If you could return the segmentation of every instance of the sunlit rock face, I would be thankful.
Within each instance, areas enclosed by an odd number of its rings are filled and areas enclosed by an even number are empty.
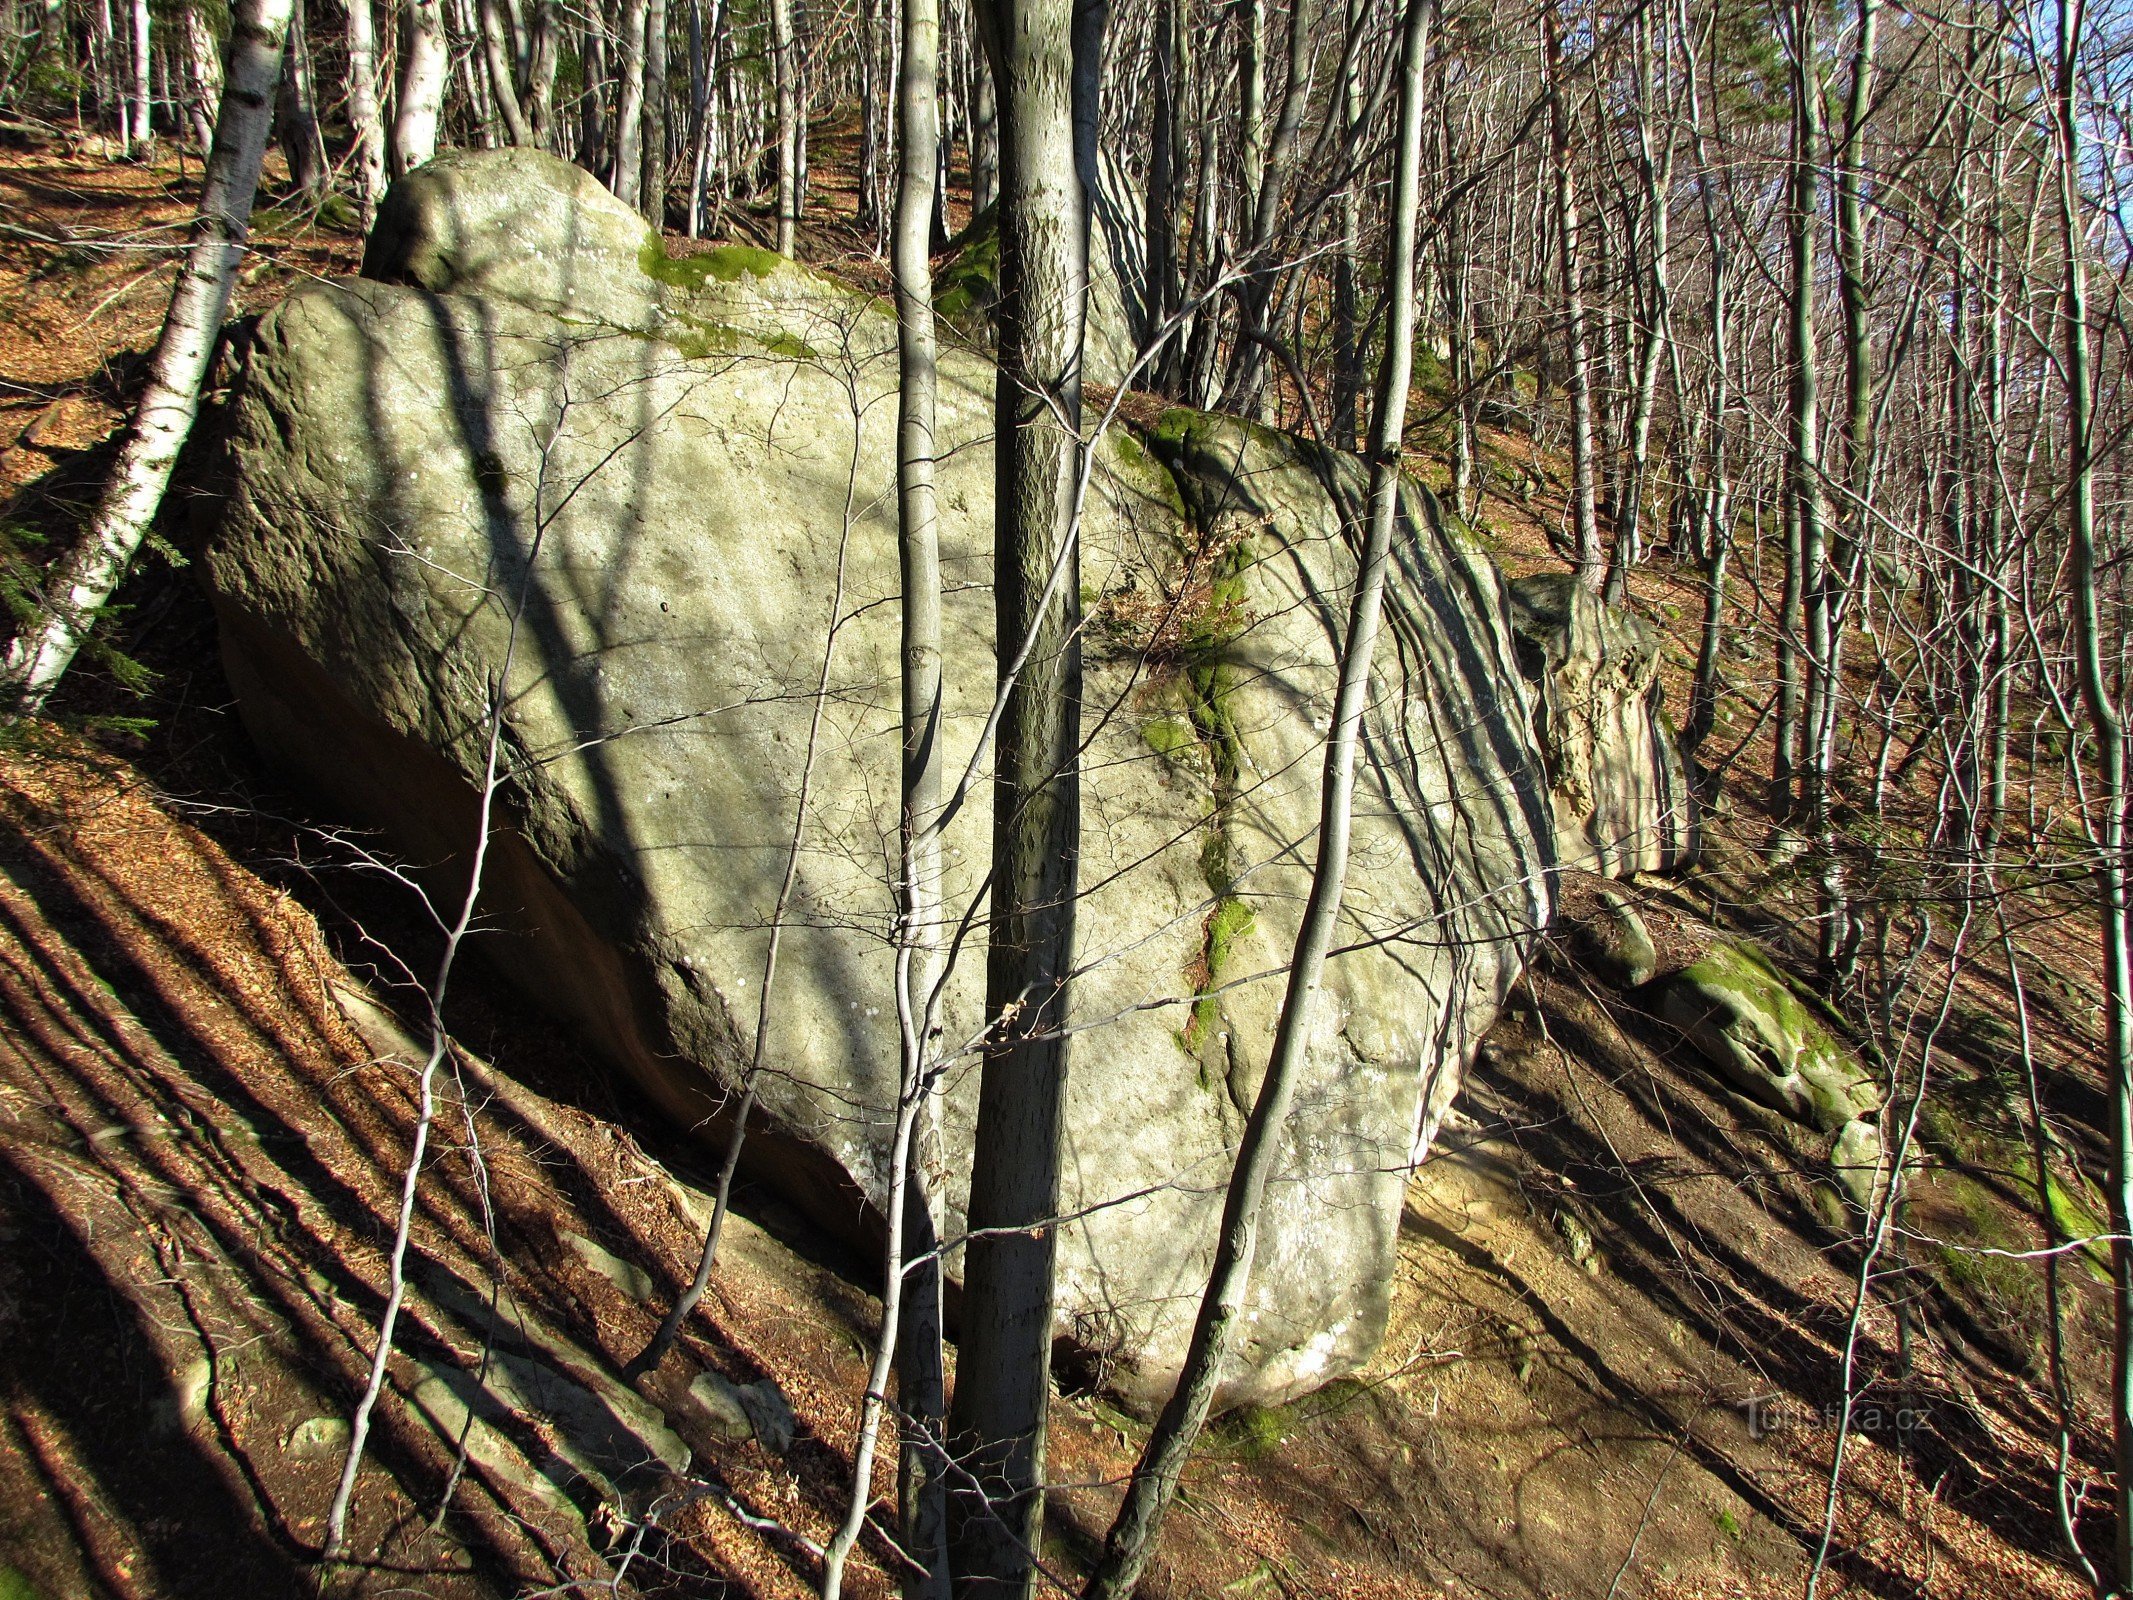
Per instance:
[[[499,820],[475,948],[680,1122],[714,1141],[753,1052],[766,947],[791,859],[753,1166],[821,1221],[861,1240],[877,1234],[896,1067],[890,921],[898,772],[895,327],[884,306],[754,250],[670,260],[641,221],[562,163],[519,151],[446,156],[399,185],[359,280],[309,286],[260,322],[221,432],[222,499],[208,563],[231,677],[258,742],[341,814],[379,827],[446,899],[464,882],[494,702],[501,700]],[[1177,1371],[1209,1258],[1230,1156],[1262,1074],[1314,851],[1323,742],[1354,566],[1340,510],[1361,494],[1356,466],[1246,423],[1179,412],[1144,438],[1112,430],[1092,450],[1079,579],[1087,615],[1080,877],[1058,1321],[1129,1398],[1160,1397]],[[1411,486],[1377,670],[1347,899],[1225,1400],[1281,1400],[1355,1368],[1381,1335],[1405,1184],[1548,908],[1558,825],[1500,573]],[[991,788],[976,748],[993,696],[991,368],[973,354],[944,356],[939,427],[949,783],[974,775],[949,833],[944,895],[961,938],[943,1009],[946,1226],[957,1230],[973,1154]]]

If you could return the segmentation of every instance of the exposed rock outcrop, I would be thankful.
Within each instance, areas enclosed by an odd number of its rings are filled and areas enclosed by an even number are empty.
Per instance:
[[[1673,731],[1664,718],[1658,684],[1659,648],[1653,630],[1630,612],[1606,604],[1569,574],[1544,574],[1511,583],[1512,621],[1523,667],[1537,688],[1536,722],[1553,790],[1562,863],[1614,876],[1675,870],[1695,858],[1694,801]]]
[[[381,827],[446,890],[471,838],[486,705],[500,688],[505,708],[505,818],[486,885],[487,955],[686,1125],[713,1130],[748,1058],[765,943],[798,807],[802,844],[772,1013],[757,1167],[830,1225],[863,1235],[881,1184],[895,1058],[884,864],[894,847],[897,756],[894,325],[883,307],[758,251],[668,259],[640,220],[563,164],[517,151],[444,157],[395,189],[361,280],[309,286],[261,321],[224,428],[226,498],[208,559],[231,677],[259,743],[343,810]],[[1234,1142],[1262,1068],[1311,857],[1322,741],[1353,564],[1337,506],[1361,487],[1356,466],[1245,423],[1180,414],[1146,446],[1115,432],[1095,448],[1080,574],[1089,615],[1079,959],[1060,1271],[1060,1330],[1103,1353],[1127,1394],[1162,1394],[1184,1351]],[[1227,1399],[1279,1400],[1364,1360],[1381,1333],[1405,1182],[1549,907],[1557,828],[1497,569],[1410,487],[1357,816],[1342,952],[1329,969]],[[991,368],[958,355],[943,361],[940,426],[949,772],[967,764],[993,692]],[[949,905],[980,898],[991,791],[979,780],[948,841]],[[951,1232],[959,1224],[977,1094],[973,1058],[951,1073],[946,1131]],[[948,986],[945,1045],[976,1038],[983,994],[980,922]]]

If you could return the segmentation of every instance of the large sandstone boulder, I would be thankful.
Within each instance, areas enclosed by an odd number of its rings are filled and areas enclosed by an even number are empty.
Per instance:
[[[559,162],[498,151],[446,157],[396,188],[364,280],[309,285],[261,321],[222,431],[225,497],[206,563],[244,716],[262,746],[346,813],[378,826],[449,895],[472,837],[489,696],[504,697],[503,829],[490,856],[479,950],[685,1125],[713,1138],[749,1058],[768,931],[797,819],[801,847],[770,1018],[756,1169],[823,1221],[861,1238],[877,1227],[895,1060],[887,931],[897,763],[894,324],[881,306],[756,251],[668,260],[640,221]],[[1230,1155],[1264,1062],[1312,851],[1321,746],[1353,562],[1335,508],[1357,474],[1265,429],[1184,416],[1146,446],[1119,432],[1096,447],[1080,577],[1089,615],[1079,953],[1060,1261],[1060,1330],[1101,1354],[1126,1394],[1160,1395],[1176,1370],[1207,1265]],[[1555,827],[1498,573],[1410,491],[1362,781],[1342,950],[1330,966],[1226,1399],[1280,1400],[1365,1360],[1382,1332],[1405,1183],[1548,907]],[[948,770],[968,762],[995,680],[990,568],[992,371],[974,356],[947,359],[940,401]],[[949,905],[981,897],[990,787],[978,782],[948,842]],[[966,1054],[950,1076],[945,1128],[951,1233],[966,1190],[977,1072]],[[945,1039],[969,1042],[981,1026],[982,921],[948,983]]]

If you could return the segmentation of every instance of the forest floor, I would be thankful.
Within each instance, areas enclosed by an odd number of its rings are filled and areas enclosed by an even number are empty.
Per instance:
[[[349,838],[261,767],[234,716],[207,603],[186,567],[154,556],[129,585],[113,642],[154,677],[143,694],[86,661],[55,706],[68,724],[0,756],[0,1597],[312,1595],[324,1514],[383,1299],[386,1252],[415,1113],[422,1013],[406,976],[435,958],[435,934],[398,887],[360,869]],[[1292,1406],[1225,1418],[1194,1461],[1145,1593],[1154,1596],[1756,1596],[1800,1593],[1820,1542],[1859,1250],[1809,1155],[1781,1123],[1714,1085],[1676,1039],[1549,947],[1476,1063],[1458,1120],[1411,1183],[1391,1333],[1371,1369]],[[763,1192],[746,1191],[706,1312],[640,1393],[619,1378],[695,1258],[711,1161],[474,963],[456,986],[434,1148],[413,1238],[412,1292],[337,1594],[497,1597],[628,1585],[645,1594],[804,1595],[843,1495],[875,1306],[869,1269]],[[1922,1247],[1904,1328],[1880,1293],[1857,1330],[1865,1413],[1838,1494],[1825,1594],[2076,1595],[2084,1588],[2053,1554],[2051,1405],[2041,1374],[2036,1273]],[[169,288],[168,236],[185,217],[197,168],[129,166],[54,145],[0,151],[0,517],[20,549],[69,538],[94,496]],[[1959,989],[1914,1218],[1922,1230],[1999,1249],[2033,1245],[1992,984],[1976,976]],[[1744,806],[1716,831],[1708,870],[1630,889],[1677,962],[1715,929],[1783,936],[1788,881],[1763,867],[1768,821]],[[1068,1579],[1099,1542],[1143,1429],[1093,1393],[1056,1407],[1048,1562]],[[2064,1126],[2098,1128],[2087,958],[2052,924],[2061,988],[2036,997]],[[292,210],[264,214],[241,309],[260,311],[302,277],[353,271],[355,239]],[[1547,561],[1545,493],[1496,506],[1486,529],[1514,568]],[[2102,1293],[2083,1269],[2065,1276],[2077,1381],[2096,1393]],[[857,234],[835,216],[810,236],[816,258],[878,288]],[[1691,576],[1655,562],[1639,596],[1661,620],[1696,615]],[[873,1539],[854,1592],[885,1595],[896,1556]],[[197,546],[181,498],[164,527],[177,560]],[[2076,1438],[2075,1482],[2096,1477],[2097,1439]]]

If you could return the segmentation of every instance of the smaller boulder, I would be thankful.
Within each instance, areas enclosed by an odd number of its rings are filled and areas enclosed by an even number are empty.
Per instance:
[[[795,1439],[797,1424],[789,1403],[774,1381],[768,1377],[746,1384],[736,1384],[715,1371],[707,1369],[691,1383],[690,1393],[714,1431],[733,1442],[756,1441],[777,1455],[787,1452]]]
[[[1604,981],[1620,989],[1636,989],[1650,981],[1657,971],[1658,957],[1655,941],[1634,907],[1618,893],[1603,890],[1598,903],[1586,914],[1565,919],[1568,941],[1577,960]]]
[[[1863,1213],[1870,1214],[1884,1186],[1883,1161],[1883,1144],[1877,1123],[1861,1118],[1845,1123],[1833,1142],[1830,1160],[1834,1175],[1853,1203]]]
[[[1860,1062],[1822,1027],[1766,956],[1749,945],[1718,940],[1695,961],[1667,979],[1658,1009],[1739,1091],[1825,1133],[1834,1133],[1855,1119],[1872,1119],[1881,1107],[1881,1088]]]

